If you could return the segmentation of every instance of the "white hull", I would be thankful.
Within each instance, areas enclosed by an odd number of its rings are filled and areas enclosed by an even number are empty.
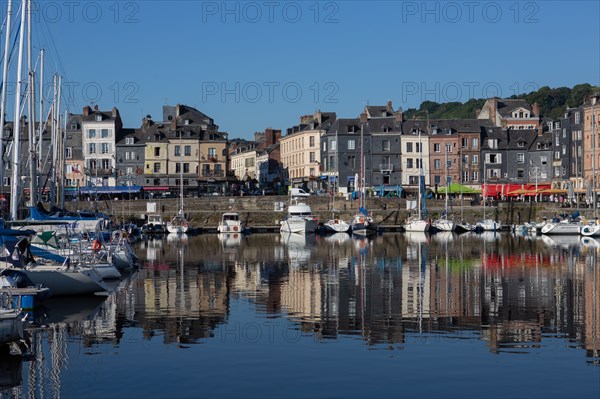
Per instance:
[[[456,224],[455,229],[458,233],[469,232],[471,232],[475,230],[475,226],[465,222],[460,222]]]
[[[454,231],[455,227],[455,223],[451,220],[445,219],[438,219],[432,223],[432,227],[434,227],[439,231],[451,232]]]
[[[412,219],[414,220],[410,220],[404,225],[405,231],[410,232],[427,232],[429,229],[429,222],[425,220],[421,219]]]
[[[581,227],[581,228],[580,232],[582,236],[591,237],[600,237],[600,224],[596,223],[596,224],[585,225]]]
[[[168,224],[167,225],[167,229],[168,233],[179,234],[183,234],[187,233],[188,229],[188,226],[186,225],[175,225],[170,223]]]
[[[324,223],[324,228],[325,227],[327,231],[335,233],[345,233],[349,231],[350,229],[350,224],[340,219],[333,219]]]
[[[483,231],[500,231],[502,226],[501,223],[494,220],[489,219],[485,219],[477,223],[476,228],[480,229]]]
[[[318,226],[316,220],[311,218],[297,217],[290,217],[285,220],[281,222],[280,231],[284,233],[296,233],[305,234],[312,233],[316,231]]]
[[[563,222],[556,223],[548,223],[542,227],[541,232],[543,234],[550,235],[548,234],[567,235],[579,235],[582,225],[577,223]]]
[[[50,266],[42,265],[22,270],[31,280],[35,284],[41,284],[49,288],[51,295],[55,296],[92,294],[96,292],[106,291],[106,287],[102,283],[102,279],[99,273],[95,269],[91,268],[65,270],[65,266],[57,265]]]
[[[239,214],[235,213],[224,213],[221,218],[221,220],[217,228],[217,233],[240,233],[244,231],[244,227],[242,222],[239,218]]]

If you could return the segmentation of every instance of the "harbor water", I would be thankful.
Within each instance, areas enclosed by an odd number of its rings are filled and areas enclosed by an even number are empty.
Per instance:
[[[507,234],[443,234],[387,233],[368,239],[357,239],[345,234],[330,236],[272,234],[175,236],[145,239],[134,245],[141,262],[139,269],[120,282],[109,295],[78,298],[51,298],[29,315],[30,353],[26,356],[0,355],[0,397],[138,398],[242,397],[413,398],[600,398],[600,240],[575,237],[518,236]]]

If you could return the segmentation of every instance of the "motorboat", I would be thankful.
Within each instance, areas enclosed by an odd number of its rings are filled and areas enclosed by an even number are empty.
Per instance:
[[[600,220],[596,220],[596,221],[591,223],[585,224],[581,226],[580,233],[582,236],[591,237],[600,237]]]
[[[287,215],[285,217],[280,223],[280,232],[285,233],[297,233],[306,234],[313,233],[317,230],[318,224],[318,219],[312,215],[311,207],[308,204],[296,201],[291,203],[288,207]]]
[[[547,222],[541,229],[541,233],[547,235],[579,235],[583,226],[579,221],[574,221],[567,219],[562,219],[564,220]]]
[[[245,231],[245,227],[243,222],[241,221],[239,213],[235,212],[227,212],[222,214],[221,219],[217,227],[217,233],[241,233]]]

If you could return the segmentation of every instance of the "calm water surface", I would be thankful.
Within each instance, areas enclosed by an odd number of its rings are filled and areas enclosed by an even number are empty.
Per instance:
[[[119,397],[324,397],[563,398],[600,398],[600,242],[591,239],[440,234],[433,236],[387,233],[370,240],[357,240],[345,235],[329,237],[257,234],[246,237],[205,235],[195,237],[152,239],[135,244],[143,265],[108,297],[54,299],[34,314],[32,358],[0,357],[0,396],[5,397]]]

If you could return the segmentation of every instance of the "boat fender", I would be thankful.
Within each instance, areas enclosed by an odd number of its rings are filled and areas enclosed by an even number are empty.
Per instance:
[[[93,242],[92,246],[92,250],[96,252],[98,252],[101,248],[101,244],[99,240],[97,239],[96,238]]]
[[[234,231],[238,231],[238,226],[235,226],[233,227]]]

